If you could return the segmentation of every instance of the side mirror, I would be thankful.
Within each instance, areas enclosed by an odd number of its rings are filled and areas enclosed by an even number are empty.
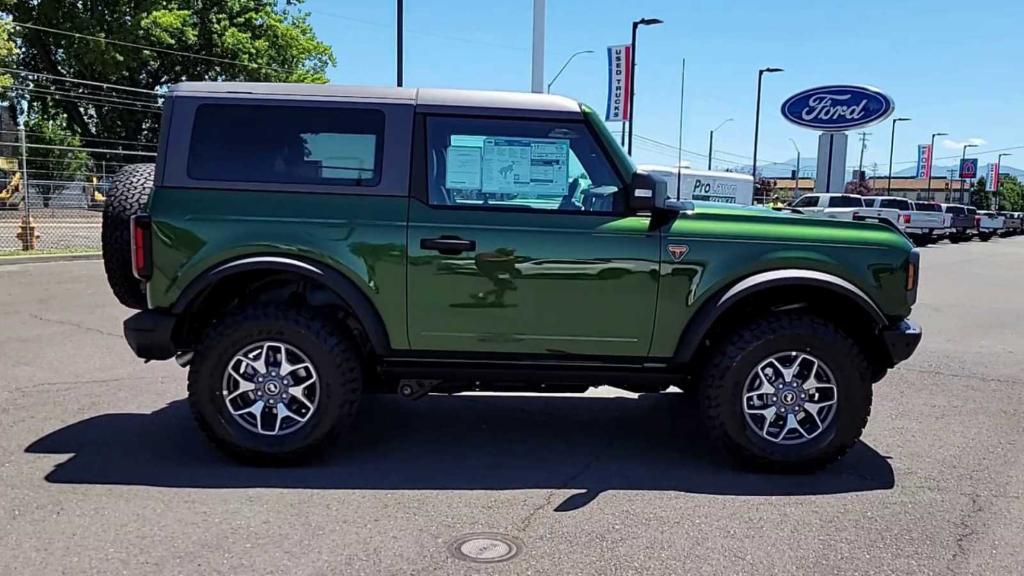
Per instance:
[[[668,197],[668,183],[645,172],[637,170],[633,175],[632,180],[628,188],[628,205],[631,212],[650,212],[654,210],[667,207]]]

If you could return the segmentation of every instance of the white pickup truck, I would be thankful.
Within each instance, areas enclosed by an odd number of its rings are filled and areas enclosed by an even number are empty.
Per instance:
[[[887,220],[897,226],[901,230],[905,230],[906,223],[909,219],[909,210],[907,218],[901,218],[901,213],[899,209],[887,207],[873,207],[873,198],[847,194],[841,194],[814,193],[802,196],[787,207],[791,211],[815,217],[846,220],[863,219]]]
[[[938,242],[948,237],[951,231],[952,215],[944,212],[942,205],[936,202],[924,201],[911,202],[913,209],[910,214],[910,221],[906,231],[913,239],[916,229],[920,239],[914,242],[926,244]]]
[[[941,240],[945,233],[946,225],[946,219],[938,204],[934,210],[917,210],[913,202],[905,198],[899,197],[864,197],[865,207],[883,210],[887,210],[887,217],[893,217],[898,227],[902,230],[913,240],[916,245],[922,246]],[[896,211],[894,217],[891,211]]]
[[[1004,226],[1005,218],[991,211],[979,211],[976,219],[976,223],[978,231],[978,236],[981,241],[988,241],[1001,232]]]

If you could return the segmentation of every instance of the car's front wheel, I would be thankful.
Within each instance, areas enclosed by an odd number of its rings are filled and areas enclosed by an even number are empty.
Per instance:
[[[842,456],[860,437],[870,413],[872,396],[870,367],[860,347],[834,325],[811,314],[788,312],[762,317],[736,329],[718,343],[702,375],[699,392],[706,430],[713,441],[742,465],[779,472],[804,472],[817,470]]]
[[[283,306],[256,305],[236,311],[210,329],[196,351],[189,373],[189,402],[193,413],[202,430],[215,445],[234,457],[253,463],[276,463],[300,459],[322,450],[353,420],[362,389],[361,364],[354,345],[341,329],[332,322],[303,309]]]

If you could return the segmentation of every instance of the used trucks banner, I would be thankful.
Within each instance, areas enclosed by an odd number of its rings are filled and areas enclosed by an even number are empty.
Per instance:
[[[631,82],[631,45],[608,46],[609,81],[608,86],[608,99],[605,120],[611,122],[622,122],[630,119],[630,114],[628,98]]]

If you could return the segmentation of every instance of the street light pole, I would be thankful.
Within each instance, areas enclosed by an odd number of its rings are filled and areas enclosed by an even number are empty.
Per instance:
[[[632,156],[632,150],[634,127],[634,107],[636,76],[636,48],[637,30],[639,26],[645,26],[661,24],[663,21],[656,18],[643,18],[632,22],[631,41],[631,51],[629,99],[629,128],[627,154]]]
[[[797,155],[796,158],[796,166],[794,188],[794,198],[799,197],[800,181],[800,170],[801,156],[800,151],[795,141],[791,137],[789,140],[793,145]]]
[[[714,133],[723,126],[727,123],[733,121],[733,118],[728,118],[722,122],[715,128],[710,131],[709,136],[708,160],[707,167],[708,171],[712,169],[713,141]]]
[[[396,48],[397,82],[398,87],[403,87],[403,56],[404,16],[404,0],[397,0],[397,25]]]
[[[893,159],[894,145],[895,127],[897,122],[909,121],[911,118],[903,117],[899,117],[892,120],[890,150],[889,165],[887,189],[887,195],[891,195],[891,185],[892,175]]]
[[[998,197],[999,193],[999,172],[1001,168],[1001,157],[1013,155],[1010,153],[1001,153],[997,155],[996,167],[994,174],[995,181],[993,185],[994,205],[996,211],[1000,210],[999,209]]]
[[[758,75],[756,97],[755,124],[754,129],[754,141],[752,163],[752,176],[754,180],[754,186],[757,187],[757,154],[758,146],[759,124],[761,97],[762,80],[764,73],[774,73],[784,71],[780,68],[771,67],[767,67],[758,70]]]
[[[934,156],[935,152],[934,147],[934,141],[937,136],[945,136],[949,134],[940,132],[938,133],[933,133],[931,136],[929,152],[929,160],[927,184],[927,197],[930,201],[934,200],[931,189],[932,171],[934,163]]]
[[[969,148],[977,147],[977,144],[964,144],[962,150],[961,163],[959,167],[962,171],[963,163],[966,157],[966,150]],[[964,202],[964,179],[961,174],[960,181],[959,202],[962,203]]]
[[[574,53],[568,58],[556,74],[552,79],[547,85],[546,90],[547,94],[551,92],[551,88],[554,83],[559,77],[566,68],[573,60],[577,56],[584,54],[591,54],[595,52],[592,50],[582,50]]]

